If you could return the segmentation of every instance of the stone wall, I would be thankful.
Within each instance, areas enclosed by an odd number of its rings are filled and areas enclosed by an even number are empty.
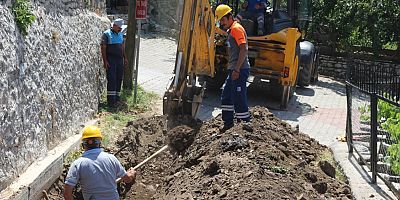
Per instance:
[[[346,58],[342,57],[337,57],[325,55],[320,54],[319,57],[320,61],[319,62],[319,74],[325,75],[331,77],[335,79],[344,80],[346,75],[346,71],[347,63]]]
[[[152,0],[147,2],[149,2],[148,14],[151,20],[155,21],[156,23],[171,29],[179,29],[179,25],[180,17],[182,10],[177,8],[182,8],[183,6],[183,0]]]
[[[345,80],[346,76],[346,70],[351,61],[348,58],[339,56],[325,55],[321,55],[320,53],[319,59],[320,57],[319,74],[320,74],[328,76],[338,80]],[[396,62],[389,61],[383,60],[377,60],[373,61],[370,59],[354,57],[354,62],[361,63],[363,63],[367,65],[378,66],[397,66],[397,68],[400,68],[400,63]]]
[[[0,2],[0,112],[0,162],[0,192],[34,161],[46,155],[46,153],[68,137],[74,134],[81,129],[80,125],[97,114],[100,90],[104,87],[104,72],[99,50],[99,41],[102,31],[108,27],[110,21],[100,16],[105,8],[101,0],[32,0],[33,12],[37,18],[29,30],[27,36],[21,35],[14,21],[14,17],[11,11],[12,0],[5,0]]]

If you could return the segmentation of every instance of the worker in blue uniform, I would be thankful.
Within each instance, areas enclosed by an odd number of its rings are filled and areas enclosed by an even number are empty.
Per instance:
[[[121,31],[124,24],[124,19],[116,19],[112,24],[111,28],[105,31],[102,36],[101,43],[101,52],[103,60],[104,68],[106,69],[107,85],[107,102],[109,107],[115,107],[120,99],[122,80],[123,79],[124,65],[127,65],[128,61],[125,52],[125,47],[123,35]]]
[[[237,15],[236,17],[239,22],[240,22],[244,19],[249,19],[257,22],[257,33],[259,36],[264,35],[265,23],[265,15],[265,10],[266,8],[269,4],[269,2],[265,0],[247,0],[249,1],[245,1],[242,7],[244,10]]]
[[[224,126],[219,131],[224,132],[234,126],[234,117],[236,116],[237,121],[250,122],[250,115],[247,100],[247,88],[246,83],[249,76],[250,66],[248,58],[248,46],[247,35],[244,29],[234,18],[232,14],[232,10],[228,5],[221,4],[216,9],[215,13],[216,19],[225,30],[227,30],[228,38],[227,43],[229,50],[229,57],[228,74],[221,97],[222,118],[224,122]]]

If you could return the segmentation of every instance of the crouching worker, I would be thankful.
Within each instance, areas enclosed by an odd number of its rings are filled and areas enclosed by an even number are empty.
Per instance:
[[[88,126],[83,129],[82,138],[82,146],[84,149],[83,155],[72,163],[69,170],[65,181],[64,192],[64,198],[67,200],[72,200],[73,198],[72,192],[77,183],[80,183],[82,190],[83,196],[85,200],[120,200],[117,188],[116,178],[121,178],[125,183],[129,183],[135,180],[136,175],[136,171],[131,168],[127,172],[114,155],[104,152],[100,147],[102,140],[102,135],[100,129],[95,126]]]

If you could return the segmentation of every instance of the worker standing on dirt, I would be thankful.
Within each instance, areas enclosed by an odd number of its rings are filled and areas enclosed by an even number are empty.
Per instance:
[[[267,2],[269,3],[268,1],[264,0],[248,0],[243,3],[242,8],[245,10],[241,12],[235,17],[241,22],[244,19],[249,19],[253,21],[256,21],[258,26],[257,33],[259,36],[264,35],[264,31],[265,25],[264,27],[265,10],[267,6]]]
[[[67,200],[72,200],[73,198],[72,192],[77,183],[79,182],[81,186],[84,199],[89,200],[93,199],[98,200],[120,200],[117,188],[116,178],[121,178],[125,183],[129,183],[135,180],[136,175],[136,171],[131,168],[127,172],[115,156],[103,151],[100,147],[103,138],[99,128],[95,126],[88,126],[83,129],[82,138],[82,146],[85,150],[82,156],[73,162],[69,170],[65,180],[64,193],[64,198]]]
[[[128,62],[127,57],[125,53],[125,46],[123,37],[123,33],[121,31],[124,24],[124,19],[117,19],[112,23],[112,27],[104,32],[101,41],[101,51],[103,62],[104,68],[106,69],[107,85],[107,102],[109,107],[116,107],[116,106],[120,99],[120,94],[123,76],[124,67]]]
[[[247,35],[243,27],[239,23],[235,21],[231,12],[232,10],[229,6],[222,4],[217,7],[215,13],[216,20],[219,21],[221,26],[226,30],[227,30],[228,36],[227,44],[229,48],[229,57],[228,74],[222,94],[221,100],[222,114],[222,118],[224,122],[224,125],[221,130],[221,133],[234,126],[234,113],[238,121],[250,122],[250,114],[248,109],[247,96],[247,89],[246,84],[249,74],[250,66],[247,53],[248,51]]]

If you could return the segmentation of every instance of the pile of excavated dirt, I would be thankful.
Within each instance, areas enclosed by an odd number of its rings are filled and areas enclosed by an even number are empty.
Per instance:
[[[183,118],[172,121],[160,116],[141,119],[127,124],[123,135],[117,140],[116,149],[111,150],[120,160],[126,168],[133,167],[168,143],[172,150],[161,153],[158,157],[139,168],[136,183],[132,186],[121,183],[119,187],[122,199],[288,199],[352,199],[351,189],[347,184],[335,179],[335,169],[327,161],[318,161],[318,156],[328,148],[307,136],[299,132],[286,123],[277,118],[265,108],[257,107],[250,109],[253,117],[251,124],[239,124],[224,133],[218,132],[223,123],[220,117],[211,120],[203,123]],[[54,188],[61,187],[60,183],[56,183],[48,192],[50,199],[58,199]]]

